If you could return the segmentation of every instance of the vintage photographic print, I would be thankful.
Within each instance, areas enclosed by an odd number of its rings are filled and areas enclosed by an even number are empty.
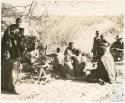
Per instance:
[[[10,102],[14,100],[20,101],[24,101],[31,100],[29,101],[52,102],[110,102],[124,102],[124,11],[124,0],[57,0],[2,0],[1,3],[1,90],[0,101],[8,101]]]

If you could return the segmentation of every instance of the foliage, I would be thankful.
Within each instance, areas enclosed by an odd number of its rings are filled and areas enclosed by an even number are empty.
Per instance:
[[[43,43],[47,44],[49,49],[48,51],[52,52],[58,47],[60,47],[64,49],[70,41],[74,41],[78,48],[82,49],[82,51],[87,52],[91,51],[92,46],[93,42],[93,38],[95,34],[95,30],[99,30],[101,35],[102,33],[110,43],[112,43],[116,35],[118,35],[122,33],[123,31],[123,17],[122,15],[118,16],[87,16],[81,17],[61,16],[52,16],[48,15],[47,10],[47,8],[49,7],[45,6],[45,13],[42,14],[38,16],[34,15],[35,8],[38,6],[38,3],[34,1],[27,5],[21,6],[19,8],[23,8],[24,10],[25,11],[20,13],[17,9],[18,7],[15,7],[9,4],[2,4],[2,19],[1,24],[2,28],[1,28],[3,33],[4,31],[8,25],[14,22],[15,18],[15,17],[20,16],[23,18],[23,22],[28,26],[26,27],[24,27],[26,32],[25,35],[34,36],[42,43]],[[27,43],[30,44],[30,43],[31,42]]]

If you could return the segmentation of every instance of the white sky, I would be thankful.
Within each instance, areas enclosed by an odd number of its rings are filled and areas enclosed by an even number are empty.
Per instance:
[[[94,15],[94,16],[97,15],[101,16],[104,15],[116,15],[123,14],[123,8],[124,4],[123,1],[125,0],[83,0],[82,2],[79,0],[79,2],[68,2],[68,1],[75,1],[73,0],[64,0],[64,1],[60,0],[46,0],[46,2],[42,0],[36,0],[38,3],[38,5],[35,10],[35,15],[39,15],[43,12],[44,8],[41,4],[45,4],[48,5],[48,2],[50,5],[48,9],[48,13],[52,15],[69,15],[73,16],[76,15],[74,16]],[[31,3],[34,0],[2,0],[2,2],[7,3],[13,4],[15,6],[21,6],[25,5],[24,6]],[[59,1],[57,2],[56,3],[56,4],[53,2],[49,2],[51,1]],[[21,10],[20,8],[17,9]],[[66,3],[65,1],[66,1],[67,1]]]

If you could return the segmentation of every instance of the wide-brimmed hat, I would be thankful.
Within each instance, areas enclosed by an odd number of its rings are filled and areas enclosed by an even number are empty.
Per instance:
[[[116,35],[115,39],[117,40],[122,39],[122,37],[118,35]]]
[[[98,32],[97,30],[95,34],[99,34],[99,30]]]

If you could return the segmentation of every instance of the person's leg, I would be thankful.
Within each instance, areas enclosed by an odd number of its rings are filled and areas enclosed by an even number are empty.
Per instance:
[[[96,60],[96,53],[97,55],[95,48],[93,51],[93,60],[91,61],[95,62]]]
[[[118,59],[118,52],[116,51],[114,51],[114,61],[116,61],[117,63]]]
[[[83,61],[80,65],[80,74],[82,77],[84,73],[83,72],[83,71],[85,68],[86,63],[84,62]]]
[[[64,78],[65,76],[65,71],[63,65],[60,64],[59,66],[61,77]]]
[[[119,51],[118,55],[119,53],[119,61],[122,61],[122,56],[123,58],[122,51]]]
[[[46,73],[43,68],[40,68],[40,70],[38,76],[38,80],[36,81],[40,81],[42,75],[45,76],[46,76]]]
[[[9,82],[8,82],[8,92],[10,92],[10,93],[15,93],[16,95],[15,84],[16,84],[15,79],[13,78],[13,74],[11,75],[9,79]],[[13,80],[14,79],[14,80]]]

